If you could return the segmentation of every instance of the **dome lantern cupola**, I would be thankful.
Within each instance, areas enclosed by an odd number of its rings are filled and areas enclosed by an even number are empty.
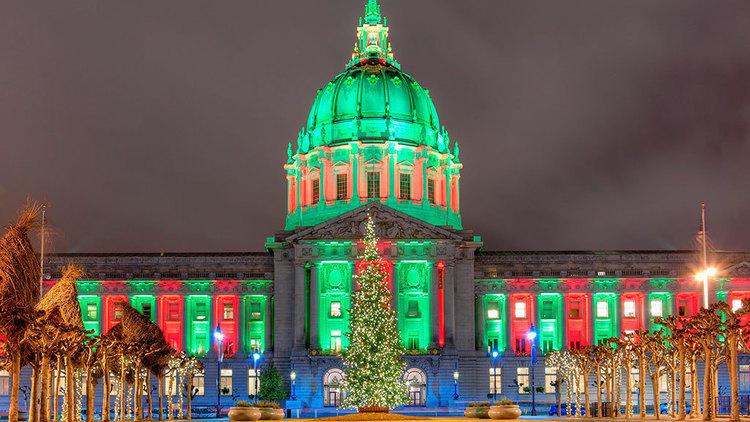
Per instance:
[[[382,16],[378,0],[368,0],[357,28],[357,38],[352,56],[344,71],[318,91],[305,127],[298,133],[295,150],[290,142],[287,153],[288,210],[286,230],[318,224],[370,202],[376,201],[431,224],[461,229],[459,193],[460,164],[457,143],[452,145],[447,132],[440,124],[434,104],[429,94],[415,79],[402,71],[392,52],[386,18]]]

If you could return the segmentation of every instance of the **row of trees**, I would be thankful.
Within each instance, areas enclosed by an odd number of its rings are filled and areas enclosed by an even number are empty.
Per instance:
[[[65,268],[61,279],[42,297],[40,264],[28,236],[38,227],[39,205],[30,202],[0,240],[0,368],[11,372],[11,402],[9,410],[9,422],[17,422],[19,417],[20,368],[28,364],[32,369],[29,414],[30,422],[71,421],[80,419],[83,391],[86,397],[87,421],[94,418],[96,384],[101,381],[103,385],[101,404],[102,420],[109,420],[114,405],[115,420],[142,419],[144,411],[144,391],[149,418],[152,410],[151,377],[158,379],[159,419],[164,419],[164,380],[169,375],[170,383],[166,397],[170,418],[173,398],[176,392],[182,412],[183,388],[192,387],[193,374],[203,370],[201,362],[182,353],[178,354],[166,341],[160,328],[127,304],[123,304],[122,320],[107,333],[98,335],[84,329],[76,284],[83,272],[73,264]],[[185,395],[188,407],[187,418],[190,419],[192,391]],[[62,390],[64,399],[59,403],[59,394]]]
[[[611,417],[618,416],[621,406],[621,389],[625,387],[625,418],[633,417],[632,390],[638,387],[638,408],[641,419],[646,417],[646,389],[645,376],[649,378],[653,391],[653,405],[656,418],[660,417],[660,377],[667,376],[667,405],[669,416],[686,419],[686,391],[691,390],[690,417],[711,420],[716,417],[716,395],[719,366],[725,364],[729,373],[731,396],[731,420],[739,421],[738,353],[747,349],[750,333],[750,326],[747,322],[750,312],[750,301],[745,301],[740,309],[734,310],[725,302],[718,302],[690,317],[676,316],[654,319],[662,328],[651,332],[645,330],[623,333],[620,337],[607,339],[597,345],[552,352],[545,361],[547,365],[558,367],[558,386],[566,384],[568,408],[570,409],[575,396],[576,408],[581,409],[581,394],[584,400],[583,408],[587,416],[591,417],[589,382],[591,376],[595,377],[597,415],[602,415],[602,405],[604,401],[611,403]],[[704,362],[702,403],[698,385],[698,361]],[[558,410],[563,399],[558,392]],[[633,369],[637,370],[638,378],[633,377]]]

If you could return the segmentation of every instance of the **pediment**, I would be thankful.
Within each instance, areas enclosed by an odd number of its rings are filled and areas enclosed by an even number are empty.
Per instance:
[[[734,277],[750,277],[750,262],[745,261],[727,268],[724,271],[727,276]]]
[[[453,231],[429,224],[379,203],[369,203],[349,212],[312,227],[305,228],[285,239],[290,242],[304,240],[357,240],[363,238],[368,214],[373,216],[376,226],[376,233],[379,238],[387,240],[406,239],[410,240],[429,239],[462,240],[461,236]]]

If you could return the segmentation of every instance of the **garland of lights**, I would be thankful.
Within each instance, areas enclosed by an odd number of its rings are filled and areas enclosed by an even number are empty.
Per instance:
[[[397,316],[391,303],[392,297],[388,284],[388,268],[378,251],[377,244],[379,240],[375,233],[375,225],[372,218],[368,216],[364,241],[364,252],[358,257],[362,264],[355,278],[357,288],[351,294],[350,328],[349,335],[350,343],[347,349],[342,355],[346,369],[343,383],[347,394],[342,403],[342,408],[379,407],[393,408],[408,403],[408,392],[404,378],[405,362],[401,359],[405,352],[397,325]]]
[[[76,369],[74,373],[75,375],[74,381],[75,383],[75,410],[76,420],[81,420],[82,400],[82,393],[81,395],[82,387],[82,371]]]

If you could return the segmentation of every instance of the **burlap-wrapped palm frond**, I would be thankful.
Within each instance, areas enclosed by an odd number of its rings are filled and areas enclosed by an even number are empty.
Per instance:
[[[169,345],[165,339],[162,329],[129,305],[125,305],[123,309],[122,330],[123,336],[126,342],[140,346],[139,348],[143,353],[141,360],[144,365],[155,373],[166,366],[170,356],[177,352]]]
[[[83,329],[83,324],[80,305],[77,298],[77,287],[76,282],[80,279],[83,274],[82,270],[74,264],[71,263],[63,269],[63,274],[61,278],[42,298],[36,306],[36,311],[43,311],[47,317],[58,311],[63,323]]]
[[[38,258],[35,254],[28,235],[36,228],[40,207],[37,203],[29,202],[25,208],[19,212],[18,220],[9,226],[5,234],[0,239],[0,332],[10,341],[19,341],[24,334],[25,328],[33,316],[31,312],[39,299],[40,293],[39,283],[40,279],[40,266]]]

